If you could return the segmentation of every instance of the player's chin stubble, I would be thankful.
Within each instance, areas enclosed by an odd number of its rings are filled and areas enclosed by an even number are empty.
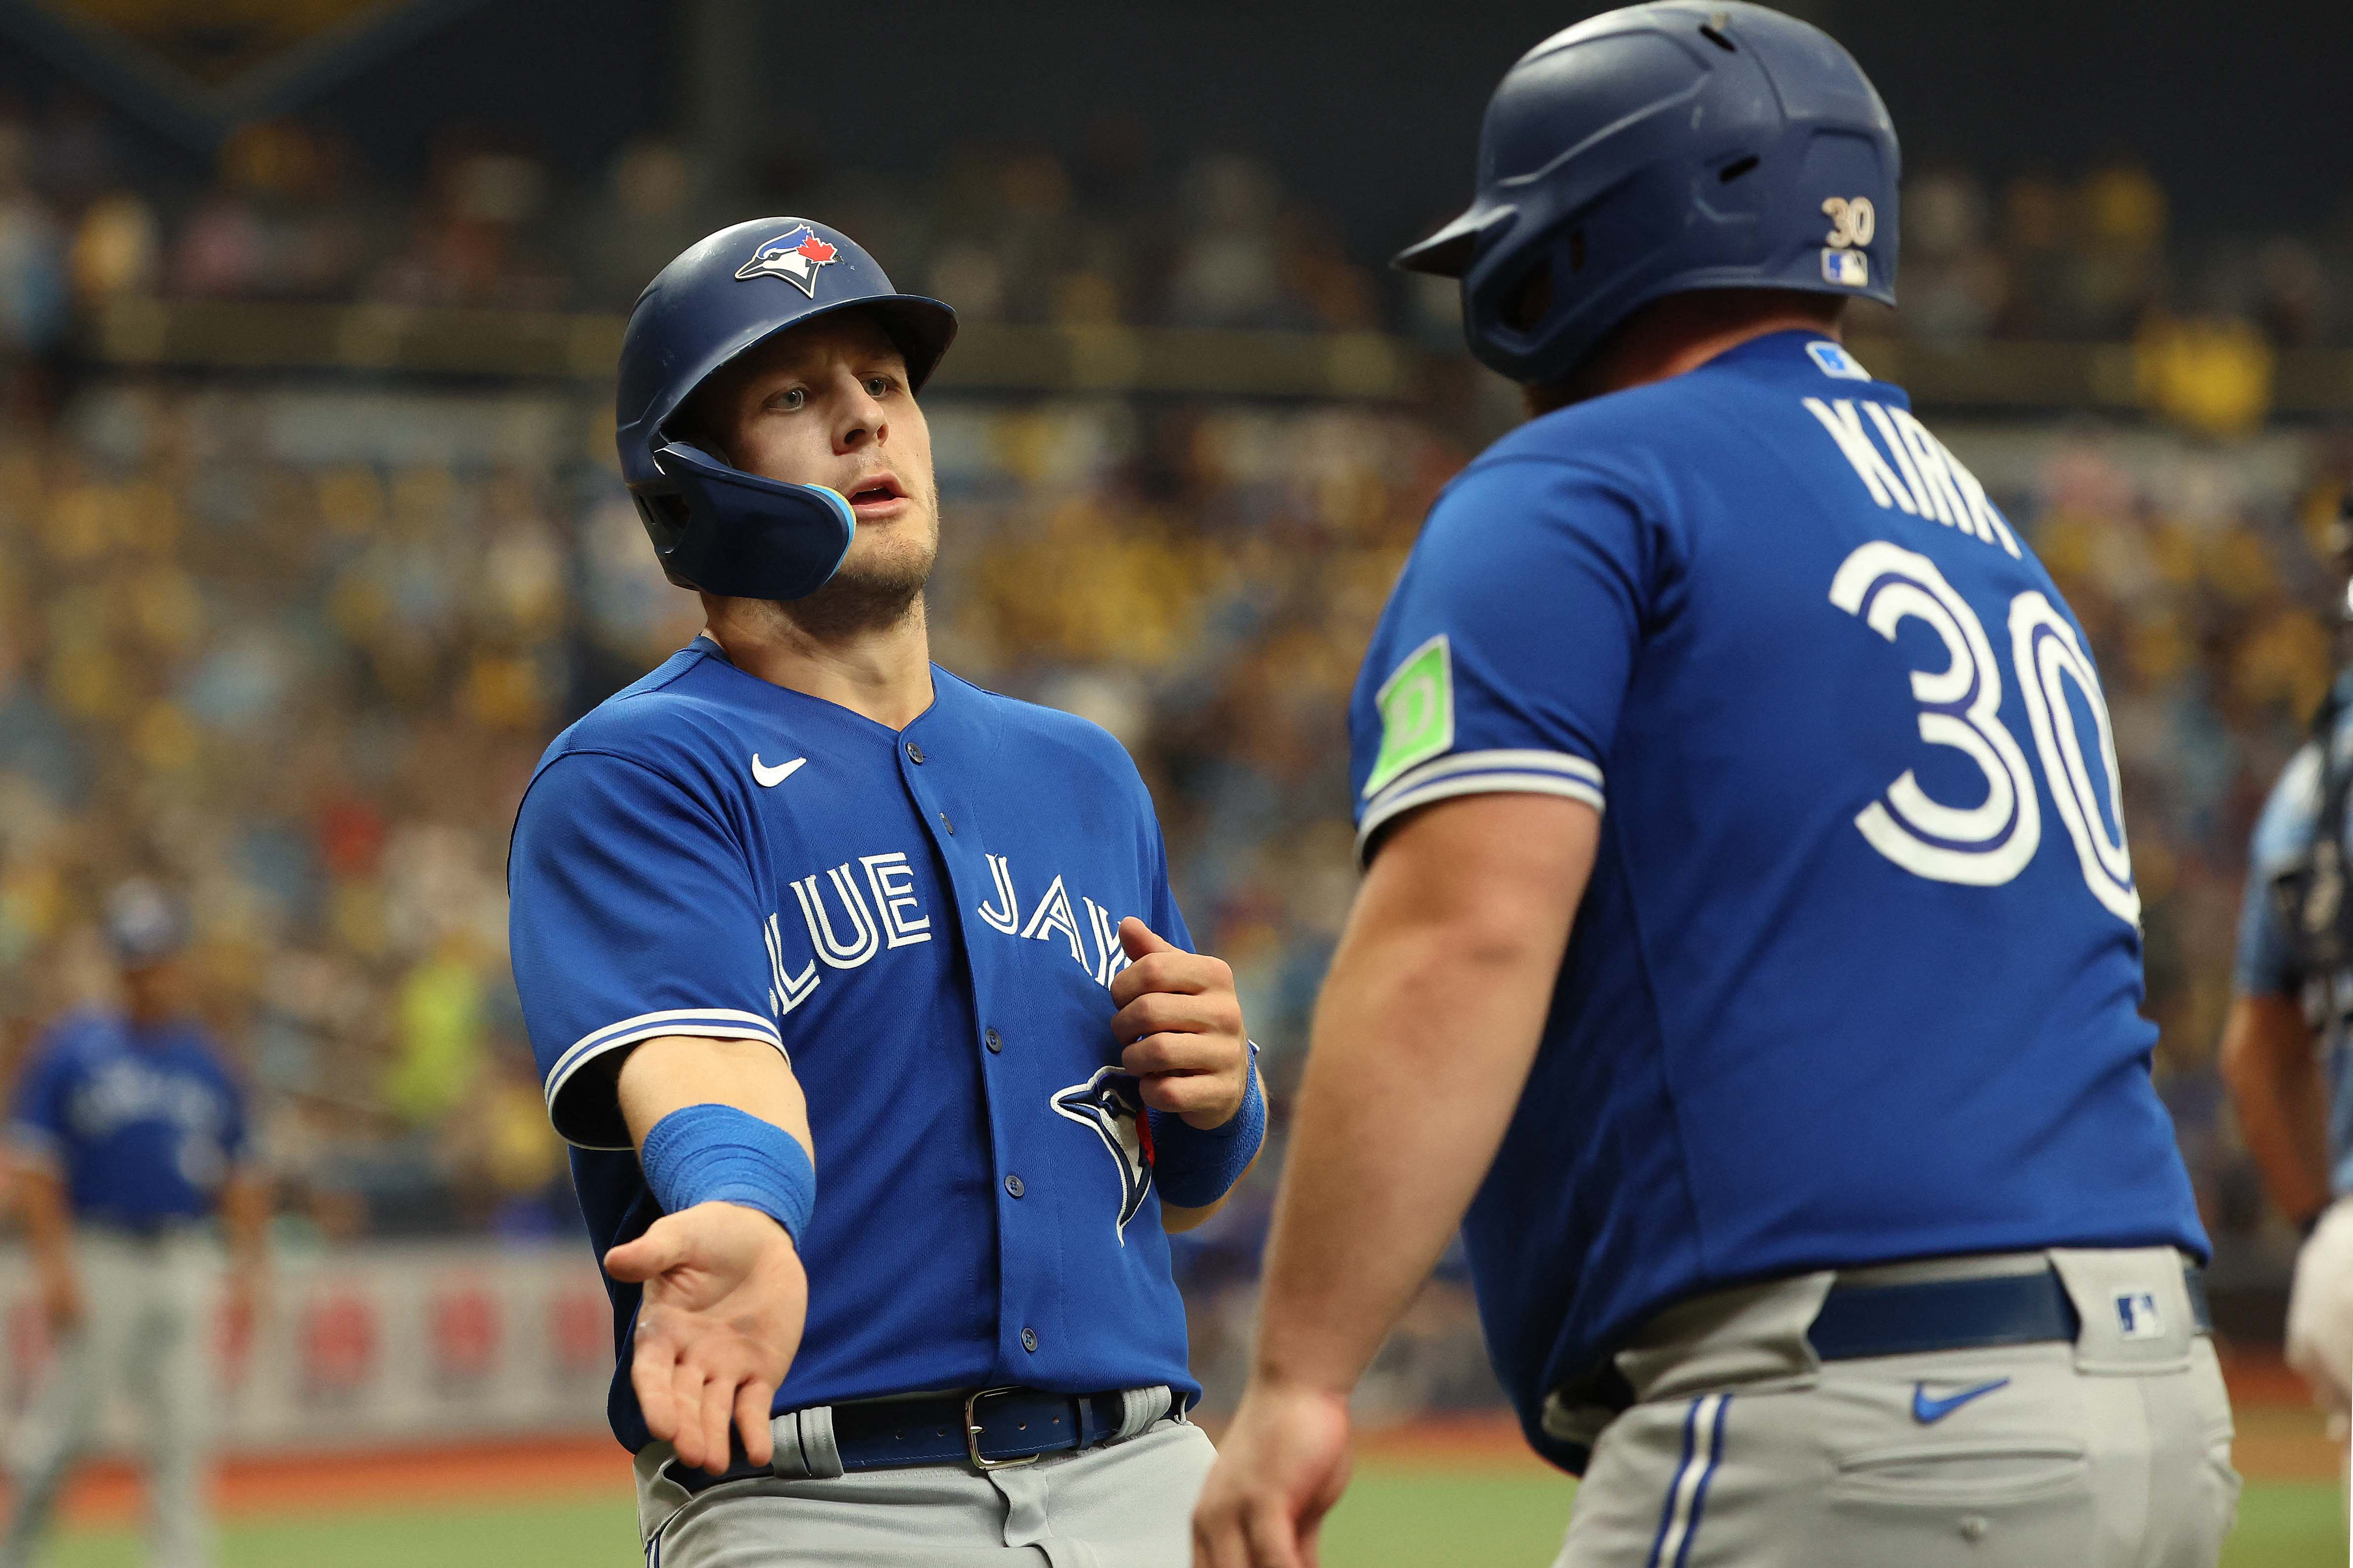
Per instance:
[[[892,626],[910,617],[922,617],[922,595],[937,555],[935,531],[900,533],[896,529],[875,539],[878,549],[863,552],[854,550],[833,578],[814,595],[776,605],[779,612],[816,640],[828,642]]]

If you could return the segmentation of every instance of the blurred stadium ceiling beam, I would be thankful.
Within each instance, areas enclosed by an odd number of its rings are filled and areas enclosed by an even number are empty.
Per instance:
[[[623,320],[615,315],[368,305],[339,306],[127,300],[111,302],[94,312],[80,345],[86,358],[100,366],[199,371],[352,373],[609,381],[618,353]],[[934,384],[944,390],[1192,395],[1390,400],[1417,395],[1422,351],[1385,334],[1161,329],[1018,327],[976,322],[964,328],[956,353]]]
[[[199,153],[210,153],[239,123],[288,112],[483,4],[484,0],[335,0],[313,5],[248,7],[228,16],[216,0],[0,0],[0,37],[56,67],[127,116]]]
[[[162,300],[134,297],[103,304],[86,321],[77,352],[97,369],[505,378],[609,383],[624,324],[619,315],[462,309]],[[1413,403],[1461,396],[1464,357],[1384,333],[1014,325],[971,322],[933,385],[944,392],[1256,397]],[[1906,384],[1920,406],[2005,413],[2073,410],[2180,415],[2152,382],[2147,344],[1998,341],[1954,346],[1882,337],[1852,344],[1876,374]],[[2256,407],[2293,418],[2353,415],[2353,352],[2300,348],[2265,356]]]

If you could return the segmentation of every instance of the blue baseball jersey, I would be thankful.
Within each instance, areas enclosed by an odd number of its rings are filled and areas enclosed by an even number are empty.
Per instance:
[[[2252,834],[2248,882],[2242,906],[2233,985],[2242,994],[2298,997],[2321,1027],[2323,1071],[2329,1095],[2327,1112],[2333,1191],[2340,1195],[2353,1192],[2353,1038],[2348,1038],[2348,1016],[2353,1016],[2353,973],[2315,976],[2305,972],[2288,915],[2272,891],[2274,881],[2302,862],[2311,847],[2322,803],[2323,768],[2318,742],[2311,741],[2296,752],[2277,780]],[[2353,765],[2353,707],[2338,717],[2332,740],[2340,766]],[[2353,854],[2353,823],[2339,822],[2335,827],[2349,856]]]
[[[1465,1226],[1490,1350],[1532,1441],[1565,1465],[1582,1457],[1543,1437],[1537,1419],[1546,1392],[1596,1371],[1641,1321],[1677,1300],[1747,1279],[1909,1258],[2047,1247],[2168,1244],[2206,1254],[2186,1172],[2148,1073],[2155,1028],[2141,1017],[2141,942],[2108,721],[2085,639],[2050,578],[1963,465],[1910,413],[1906,398],[1818,333],[1756,339],[1683,375],[1555,411],[1498,441],[1440,494],[1373,638],[1351,712],[1361,847],[1416,806],[1480,791],[1552,794],[1600,810],[1599,844],[1528,1085]]]
[[[1109,983],[1126,962],[1115,928],[1129,914],[1187,947],[1149,793],[1119,743],[1087,721],[987,693],[935,668],[934,705],[902,731],[736,669],[714,642],[702,637],[557,738],[523,798],[509,860],[512,964],[555,1129],[573,1143],[575,1181],[599,1255],[659,1217],[617,1110],[614,1078],[629,1045],[662,1034],[760,1040],[785,1052],[807,1097],[818,1176],[815,1213],[799,1241],[811,1289],[807,1333],[774,1406],[777,1411],[907,1392],[1010,1384],[1080,1393],[1166,1384],[1192,1395],[1183,1310],[1139,1134],[1136,1082],[1119,1071]],[[610,1405],[616,1435],[634,1450],[649,1439],[625,1371],[638,1288],[609,1281],[620,1357]]]
[[[206,1032],[190,1021],[138,1026],[116,1014],[92,1009],[68,1014],[37,1043],[19,1085],[8,1131],[11,1142],[60,1170],[73,1215],[83,1221],[135,1228],[209,1215],[227,1173],[248,1152],[244,1097]]]

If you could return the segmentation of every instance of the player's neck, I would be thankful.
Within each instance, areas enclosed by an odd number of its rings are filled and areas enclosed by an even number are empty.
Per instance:
[[[1783,331],[1803,330],[1839,339],[1838,327],[1807,315],[1792,312],[1699,332],[1671,337],[1658,342],[1630,345],[1634,351],[1609,368],[1602,391],[1615,391],[1672,378],[1695,369],[1749,341]]]
[[[1709,290],[1665,297],[1642,309],[1612,331],[1566,382],[1525,387],[1525,399],[1531,416],[1594,397],[1682,375],[1752,340],[1781,331],[1804,331],[1841,340],[1841,324],[1799,296],[1749,290]]]
[[[924,602],[919,594],[899,615],[876,624],[823,625],[793,615],[791,606],[756,600],[705,598],[709,634],[738,668],[779,686],[836,704],[895,731],[902,729],[929,708],[934,699]]]

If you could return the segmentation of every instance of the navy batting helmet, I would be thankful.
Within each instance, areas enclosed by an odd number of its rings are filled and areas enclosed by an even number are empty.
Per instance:
[[[849,548],[856,519],[846,499],[824,487],[786,483],[747,473],[678,437],[669,426],[696,389],[723,365],[781,331],[830,313],[854,309],[874,314],[905,357],[911,392],[919,391],[955,336],[955,314],[943,301],[897,292],[879,265],[848,237],[824,226],[793,216],[741,223],[705,237],[670,262],[640,294],[626,326],[618,373],[617,435],[623,476],[668,578],[676,584],[723,595],[782,600],[806,596],[827,583]]]
[[[1482,363],[1519,382],[1554,381],[1568,373],[1610,328],[1641,306],[1670,293],[1713,288],[1774,288],[1894,300],[1899,148],[1890,117],[1862,70],[1835,40],[1810,24],[1741,0],[1664,0],[1609,12],[1555,35],[1517,61],[1491,98],[1482,131],[1476,197],[1466,213],[1396,259],[1401,268],[1461,279],[1468,344]]]
[[[119,962],[126,968],[137,968],[166,959],[185,947],[187,934],[185,914],[175,900],[159,886],[142,879],[122,882],[110,892],[104,905],[104,933]]]

